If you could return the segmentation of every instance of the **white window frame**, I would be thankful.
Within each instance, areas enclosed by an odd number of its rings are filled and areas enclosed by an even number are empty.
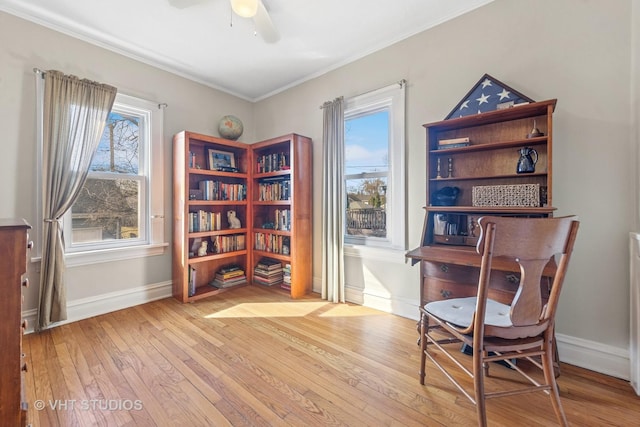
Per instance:
[[[139,133],[144,139],[140,145],[140,163],[141,173],[136,179],[140,179],[139,195],[141,214],[141,226],[146,232],[146,238],[120,240],[116,242],[105,242],[85,243],[72,245],[69,239],[65,239],[65,261],[67,267],[86,265],[159,255],[163,254],[168,246],[164,236],[164,194],[163,105],[128,95],[117,93],[114,105],[114,110],[144,117],[144,124]],[[37,194],[39,223],[42,222],[42,210],[41,177],[39,172]],[[39,157],[40,166],[42,163],[42,132],[41,111],[38,111]],[[71,231],[71,209],[63,217],[63,230]],[[91,173],[94,177],[99,178],[100,173]],[[131,175],[126,175],[121,178],[132,179]],[[42,96],[38,108],[42,108]],[[35,231],[42,233],[41,226]],[[42,248],[37,248],[40,255]]]
[[[344,121],[375,113],[384,110],[389,111],[389,164],[386,195],[386,206],[387,234],[386,238],[347,235],[345,228],[344,240],[346,244],[406,251],[406,223],[405,208],[406,204],[405,177],[405,91],[406,81],[402,81],[377,90],[353,97],[345,100]],[[362,174],[345,175],[345,180],[363,177]],[[367,173],[364,177],[369,177],[377,173]],[[346,207],[346,190],[344,195]]]

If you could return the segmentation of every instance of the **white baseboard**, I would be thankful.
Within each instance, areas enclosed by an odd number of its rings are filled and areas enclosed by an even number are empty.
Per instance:
[[[592,341],[556,333],[556,338],[558,347],[559,357],[562,362],[577,366],[618,378],[626,380],[630,380],[630,359],[628,350],[607,345]]]
[[[402,298],[390,298],[386,295],[377,294],[373,292],[360,290],[362,296],[361,298],[363,302],[362,305],[385,312],[394,314],[403,317],[411,319],[418,320],[419,318],[418,314],[419,310],[415,300]]]
[[[172,296],[172,281],[162,282],[163,283],[152,284],[135,288],[107,293],[85,298],[69,301],[67,305],[67,320],[53,324],[52,327],[58,326],[69,323],[103,314],[142,304],[156,300],[166,298]],[[33,332],[33,325],[36,325],[37,309],[31,309],[22,313],[24,319],[27,319],[29,328],[24,332],[29,333]]]

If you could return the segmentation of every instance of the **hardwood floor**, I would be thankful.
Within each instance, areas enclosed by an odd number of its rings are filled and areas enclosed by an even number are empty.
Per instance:
[[[433,366],[427,365],[427,386],[420,386],[418,378],[419,352],[414,321],[359,306],[330,304],[314,295],[297,301],[280,292],[260,287],[246,287],[191,304],[182,304],[170,298],[58,327],[39,334],[30,334],[24,338],[24,350],[28,358],[27,389],[30,422],[35,426],[306,426],[325,425],[348,426],[430,426],[475,425],[475,408]],[[563,405],[571,426],[638,426],[640,401],[627,382],[563,364],[559,383]],[[488,406],[488,424],[498,426],[557,424],[549,399],[543,392],[530,395],[490,400]],[[511,376],[510,370],[497,365],[491,368],[494,374]]]

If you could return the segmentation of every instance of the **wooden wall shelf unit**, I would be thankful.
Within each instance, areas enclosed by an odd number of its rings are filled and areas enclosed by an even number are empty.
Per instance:
[[[0,341],[1,345],[0,356],[0,424],[8,426],[25,426],[27,422],[27,406],[24,375],[27,369],[22,348],[22,337],[27,327],[26,320],[22,320],[22,289],[28,286],[28,279],[26,279],[28,251],[32,246],[28,236],[28,231],[31,227],[22,219],[0,219],[0,286],[2,293],[0,300]]]
[[[251,145],[186,131],[174,135],[174,151],[173,290],[174,297],[183,302],[190,302],[217,294],[252,282],[254,267],[263,256],[291,265],[291,297],[299,297],[311,291],[312,278],[311,257],[311,139],[299,135],[290,134]],[[210,284],[219,270],[232,265],[244,271],[246,282],[228,287],[215,287]],[[210,168],[210,153],[233,156],[233,170],[216,170]],[[269,229],[262,226],[279,218],[283,211],[287,211],[287,229]],[[286,197],[276,192],[277,199],[259,195],[266,190],[267,184],[287,189]],[[276,246],[258,247],[256,235],[273,237]],[[231,228],[226,213],[235,210],[241,228]],[[201,241],[209,242],[207,254],[198,257],[197,247]],[[283,240],[287,247],[283,250]]]
[[[556,103],[555,99],[475,115],[441,121],[424,125],[427,135],[427,202],[422,246],[434,244],[434,219],[436,215],[446,216],[445,222],[456,223],[455,235],[467,235],[473,233],[468,228],[471,221],[482,215],[491,214],[534,216],[550,216],[555,209],[552,204],[552,116]],[[533,184],[541,186],[541,203],[537,206],[473,206],[473,187]],[[526,147],[536,149],[538,160],[533,173],[516,173],[520,150]],[[460,192],[454,206],[433,206],[433,194],[445,187],[458,187]],[[469,138],[469,146],[442,149],[438,141],[455,138]],[[544,135],[531,138],[527,137],[534,127],[533,123]],[[452,172],[449,177],[449,160],[452,166]],[[440,173],[438,177],[438,162],[440,166]]]
[[[553,99],[474,115],[425,124],[427,149],[426,204],[421,246],[406,253],[413,263],[421,262],[422,279],[420,289],[420,305],[433,300],[475,295],[480,256],[474,251],[478,236],[477,219],[484,215],[499,215],[537,217],[551,217],[555,209],[552,203],[552,117],[557,100]],[[536,206],[473,206],[473,186],[510,186],[519,184],[538,184],[541,190],[540,201]],[[496,260],[493,267],[505,271],[503,275],[492,275],[492,297],[507,303],[519,284],[519,270],[515,263]],[[538,160],[533,173],[516,173],[520,149],[527,147],[537,150]],[[434,206],[432,195],[445,187],[458,187],[460,191],[455,203],[449,206]],[[551,276],[555,273],[555,266],[551,263],[547,268],[545,280],[541,284],[543,295],[548,295]],[[469,145],[446,148],[438,141],[467,138]],[[534,121],[542,136],[528,137],[534,127]],[[452,173],[449,177],[449,159],[451,159]],[[440,166],[440,178],[438,174],[438,162]]]

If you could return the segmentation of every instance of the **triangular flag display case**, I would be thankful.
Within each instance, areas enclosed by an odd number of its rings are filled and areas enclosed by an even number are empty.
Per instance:
[[[480,79],[456,106],[447,116],[446,119],[463,117],[491,111],[509,108],[534,102],[532,99],[526,96],[496,79],[488,74],[484,74]]]

